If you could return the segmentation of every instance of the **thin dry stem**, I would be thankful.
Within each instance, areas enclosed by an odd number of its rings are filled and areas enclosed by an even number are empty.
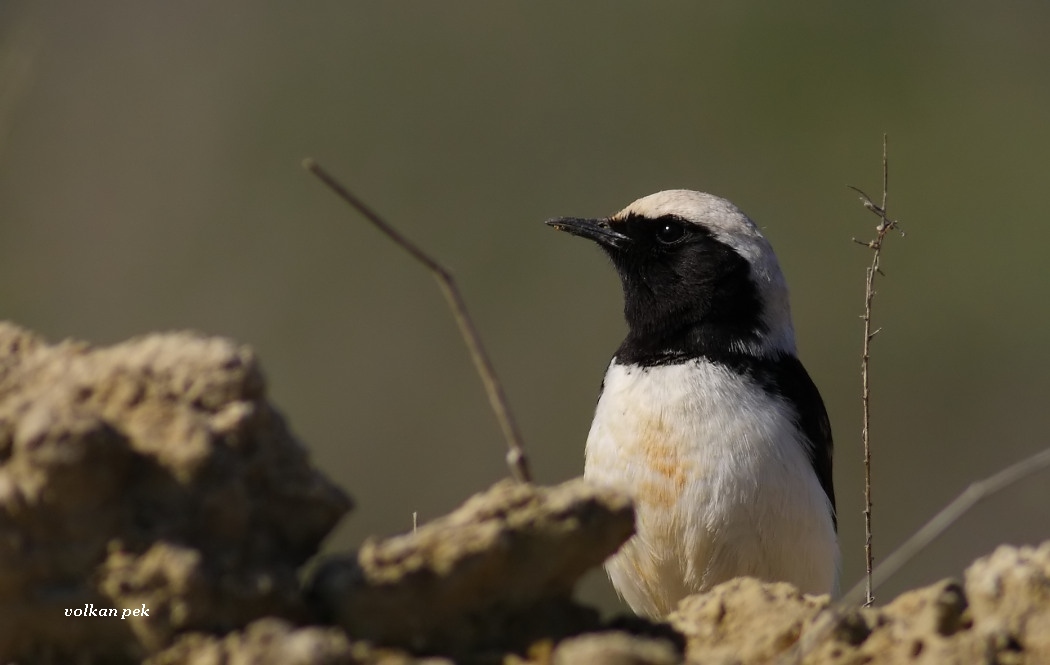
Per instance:
[[[864,516],[865,532],[866,606],[870,606],[874,601],[872,577],[874,559],[873,555],[871,522],[872,506],[870,429],[870,417],[871,399],[869,373],[871,341],[881,329],[872,330],[872,315],[874,298],[876,293],[874,286],[875,276],[883,274],[880,268],[881,253],[886,235],[889,231],[899,228],[898,223],[888,217],[887,209],[888,195],[888,141],[885,133],[883,139],[882,174],[883,187],[881,205],[875,204],[867,194],[853,186],[848,186],[858,193],[865,208],[878,216],[880,221],[876,228],[876,238],[866,242],[853,238],[854,242],[864,245],[873,250],[872,262],[866,271],[865,290],[865,308],[863,317],[864,331],[861,365],[863,418],[862,433],[864,468],[864,497],[865,501]]]
[[[521,482],[531,482],[531,475],[519,432],[511,414],[502,386],[490,361],[453,277],[450,271],[393,227],[311,158],[303,160],[303,167],[318,178],[342,199],[356,210],[393,241],[426,267],[435,277],[449,305],[471,357],[482,381],[492,409],[504,435],[508,448],[506,459],[512,477]]]
[[[777,658],[776,665],[797,665],[859,604],[870,606],[874,598],[873,592],[979,503],[1031,475],[1050,468],[1050,448],[1045,449],[978,481],[972,483],[889,555],[877,568],[872,569],[870,518],[870,468],[869,427],[870,419],[867,363],[869,356],[869,342],[881,329],[871,330],[871,304],[874,293],[874,273],[882,274],[879,268],[880,253],[886,234],[893,229],[902,232],[898,222],[889,218],[886,211],[888,196],[888,179],[887,140],[883,135],[883,197],[881,206],[875,204],[862,190],[849,186],[860,194],[863,205],[880,217],[876,238],[870,241],[853,240],[874,250],[873,260],[867,271],[865,298],[865,340],[862,365],[864,412],[866,535],[867,575],[842,596],[840,600],[819,615],[804,631],[794,645]]]

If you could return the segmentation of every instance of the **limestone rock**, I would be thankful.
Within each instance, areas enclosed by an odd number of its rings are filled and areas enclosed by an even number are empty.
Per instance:
[[[553,652],[552,661],[553,665],[675,665],[682,662],[682,654],[671,641],[664,639],[657,639],[634,635],[622,632],[599,632],[572,637],[562,641]]]
[[[767,662],[787,649],[797,641],[804,625],[830,604],[828,596],[806,596],[788,583],[764,583],[752,578],[738,578],[714,587],[711,591],[685,598],[668,618],[671,625],[686,637],[689,658],[712,663],[750,663]]]
[[[658,665],[681,663],[927,664],[980,662],[1013,665],[1050,663],[1050,547],[1002,547],[969,567],[963,584],[948,580],[906,593],[881,608],[846,608],[830,605],[827,597],[804,596],[791,586],[737,578],[681,602],[666,624],[633,617],[600,622],[597,612],[570,599],[578,577],[613,553],[632,533],[633,512],[628,498],[578,479],[550,489],[502,481],[450,514],[405,535],[367,542],[353,555],[337,556],[318,566],[304,595],[297,576],[329,530],[351,505],[347,497],[310,466],[307,454],[266,399],[265,381],[250,350],[225,340],[184,333],[148,336],[105,349],[69,342],[51,346],[27,331],[0,322],[0,661],[23,663],[191,664],[446,665],[451,662],[525,664],[600,663]],[[325,617],[332,625],[308,625]]]
[[[313,581],[311,594],[329,616],[352,636],[416,650],[452,651],[494,641],[504,644],[526,642],[534,634],[564,635],[598,623],[596,612],[573,604],[569,599],[577,578],[614,552],[633,532],[633,508],[626,496],[576,480],[548,489],[505,480],[472,498],[454,512],[419,528],[416,532],[381,541],[369,539],[355,556],[332,559],[320,568]]]
[[[305,450],[267,400],[265,382],[252,351],[229,341],[190,333],[154,334],[104,349],[68,341],[54,346],[13,325],[0,322],[0,657],[33,660],[44,654],[74,654],[84,663],[93,657],[136,658],[165,646],[177,632],[194,629],[229,630],[262,616],[304,617],[296,570],[350,506],[348,497],[311,467]],[[148,615],[96,619],[97,611],[124,613],[124,609],[147,609]],[[66,616],[66,610],[89,617]]]
[[[805,662],[820,663],[959,663],[982,662],[979,648],[973,639],[964,590],[958,582],[946,580],[930,586],[904,593],[884,607],[848,610],[838,618],[835,628],[825,641]]]
[[[235,662],[239,665],[354,665],[363,661],[356,658],[350,642],[341,631],[317,627],[297,628],[288,622],[276,619],[262,619],[251,624],[243,630],[220,637],[198,633],[191,633],[180,637],[175,644],[145,661],[144,665],[215,665]]]
[[[950,579],[904,593],[882,608],[831,608],[808,618],[801,632],[800,651],[792,644],[794,658],[784,661],[814,664],[918,664],[965,663],[1036,664],[1050,661],[1050,542],[1038,547],[1000,547],[995,553],[974,563],[966,572],[964,585]],[[713,654],[723,656],[733,649],[734,642],[723,641],[712,650],[702,649],[691,639],[688,654],[690,660],[720,662]],[[757,640],[764,639],[768,622],[757,619],[751,626]],[[763,662],[762,655],[741,651],[740,663]],[[698,630],[694,625],[703,618],[694,616],[687,625],[676,624],[683,630]],[[787,656],[787,648],[777,656]]]
[[[1037,547],[1021,547],[1001,546],[994,553],[977,561],[966,570],[965,581],[973,618],[977,630],[996,653],[1023,653],[1028,663],[1050,662],[1050,540]]]

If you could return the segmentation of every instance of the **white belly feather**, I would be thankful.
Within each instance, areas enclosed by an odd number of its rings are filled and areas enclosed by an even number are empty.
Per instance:
[[[611,364],[586,445],[585,478],[626,490],[636,501],[636,535],[605,565],[615,587],[635,612],[655,617],[664,616],[684,597],[738,576],[748,575],[771,581],[788,581],[807,593],[832,593],[836,584],[839,553],[830,504],[813,471],[788,406],[737,373],[705,361],[645,368]]]

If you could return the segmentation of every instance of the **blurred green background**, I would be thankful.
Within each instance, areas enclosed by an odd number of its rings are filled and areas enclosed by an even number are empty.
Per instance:
[[[880,190],[881,134],[890,134],[890,206],[909,234],[890,239],[879,289],[873,365],[875,548],[880,559],[971,481],[1048,445],[1050,378],[1046,194],[1050,186],[1050,5],[1044,2],[844,3],[391,2],[0,2],[0,315],[58,340],[68,336],[106,344],[151,331],[190,328],[243,340],[260,352],[275,400],[322,467],[359,500],[328,546],[350,548],[368,534],[391,534],[441,514],[503,475],[503,442],[449,313],[432,278],[299,168],[301,158],[313,155],[403,230],[454,269],[514,405],[538,481],[552,483],[580,474],[584,442],[602,373],[623,332],[618,282],[598,250],[542,225],[552,215],[604,215],[647,193],[676,186],[705,190],[733,200],[767,230],[791,285],[801,355],[823,392],[835,427],[844,587],[861,577],[863,556],[859,378],[863,273],[871,255],[849,239],[871,236],[875,220],[844,185]],[[1037,542],[1050,536],[1050,477],[1024,481],[978,509],[889,583],[880,597],[953,574],[1000,542]],[[617,601],[597,572],[584,583],[583,597],[612,609]]]

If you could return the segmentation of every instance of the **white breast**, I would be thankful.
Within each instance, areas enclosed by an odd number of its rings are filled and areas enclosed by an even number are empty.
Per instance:
[[[626,490],[636,500],[636,535],[605,565],[615,587],[635,612],[659,618],[672,610],[681,598],[737,576],[748,575],[766,580],[791,582],[807,593],[832,593],[837,580],[838,548],[829,502],[809,462],[789,406],[747,378],[707,361],[644,368],[611,364],[586,446],[585,477]]]

